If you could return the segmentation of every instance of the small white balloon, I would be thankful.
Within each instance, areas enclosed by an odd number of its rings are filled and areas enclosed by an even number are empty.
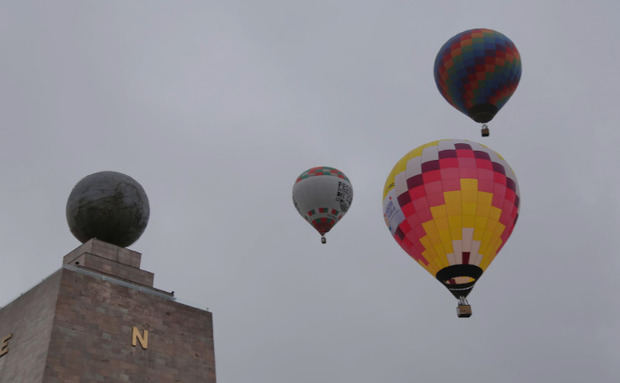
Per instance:
[[[305,171],[297,178],[293,188],[293,201],[296,208],[300,215],[318,231],[321,236],[322,243],[326,242],[324,234],[330,231],[335,224],[342,218],[349,209],[353,198],[353,189],[350,182],[343,172],[331,167],[319,166],[321,167],[314,167]]]

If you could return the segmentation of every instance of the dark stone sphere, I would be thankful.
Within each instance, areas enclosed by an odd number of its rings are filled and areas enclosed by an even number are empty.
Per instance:
[[[145,192],[141,185],[131,177],[121,173],[110,171],[103,171],[86,176],[75,185],[68,199],[66,209],[66,216],[70,230],[79,241],[84,242],[94,238],[123,247],[129,246],[137,240],[146,228],[149,217],[149,203]]]

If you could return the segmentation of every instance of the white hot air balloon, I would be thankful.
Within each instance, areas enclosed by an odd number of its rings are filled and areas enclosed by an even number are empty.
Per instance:
[[[322,166],[312,168],[305,171],[297,178],[293,188],[293,201],[296,208],[300,215],[314,227],[320,233],[322,243],[326,243],[325,235],[344,215],[348,210],[352,202],[353,194],[352,186],[347,177],[340,171],[334,168]]]

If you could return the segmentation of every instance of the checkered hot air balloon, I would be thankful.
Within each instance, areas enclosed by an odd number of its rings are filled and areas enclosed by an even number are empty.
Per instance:
[[[321,236],[322,243],[326,243],[325,234],[330,231],[335,224],[341,219],[348,210],[352,202],[353,194],[353,190],[351,184],[346,176],[341,171],[330,167],[321,166],[309,169],[303,172],[296,180],[293,186],[292,195],[295,207],[301,216],[317,230]]]
[[[397,162],[387,179],[383,195],[383,209],[385,221],[394,239],[406,252],[449,290],[459,300],[458,313],[460,317],[471,316],[471,310],[466,298],[480,277],[506,242],[512,232],[518,217],[519,207],[519,189],[516,177],[510,166],[498,153],[479,143],[464,140],[446,139],[428,143],[413,150]]]
[[[478,28],[465,31],[449,39],[441,48],[436,57],[434,65],[434,76],[437,87],[442,96],[455,108],[468,116],[477,122],[484,124],[492,120],[495,115],[509,99],[517,87],[521,76],[521,61],[519,53],[515,45],[508,37],[494,30]],[[483,124],[483,136],[488,136],[488,128]]]

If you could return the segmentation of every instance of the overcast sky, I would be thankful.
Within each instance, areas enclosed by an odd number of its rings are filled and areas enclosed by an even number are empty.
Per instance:
[[[130,248],[143,253],[143,268],[155,273],[155,285],[196,306],[213,311],[218,383],[419,382],[616,382],[620,373],[620,224],[619,127],[620,1],[610,1],[302,1],[280,0],[207,2],[155,0],[85,1],[0,1],[0,244],[0,306],[5,305],[60,267],[63,255],[79,245],[66,226],[65,203],[72,188],[84,175],[103,170],[121,171],[140,181],[150,198],[151,218],[144,235]],[[381,197],[385,180],[396,161],[414,147],[439,138],[461,138],[480,141],[502,154],[517,174],[521,192],[521,215],[511,238],[469,296],[474,315],[468,320],[456,318],[454,297],[395,243],[383,221]],[[474,27],[493,28],[507,35],[521,51],[523,74],[517,91],[492,122],[490,138],[480,138],[479,126],[449,105],[435,88],[432,70],[437,49],[451,36]],[[290,199],[293,182],[302,171],[321,164],[341,169],[353,183],[354,197],[351,209],[320,245],[319,235],[298,215]]]

